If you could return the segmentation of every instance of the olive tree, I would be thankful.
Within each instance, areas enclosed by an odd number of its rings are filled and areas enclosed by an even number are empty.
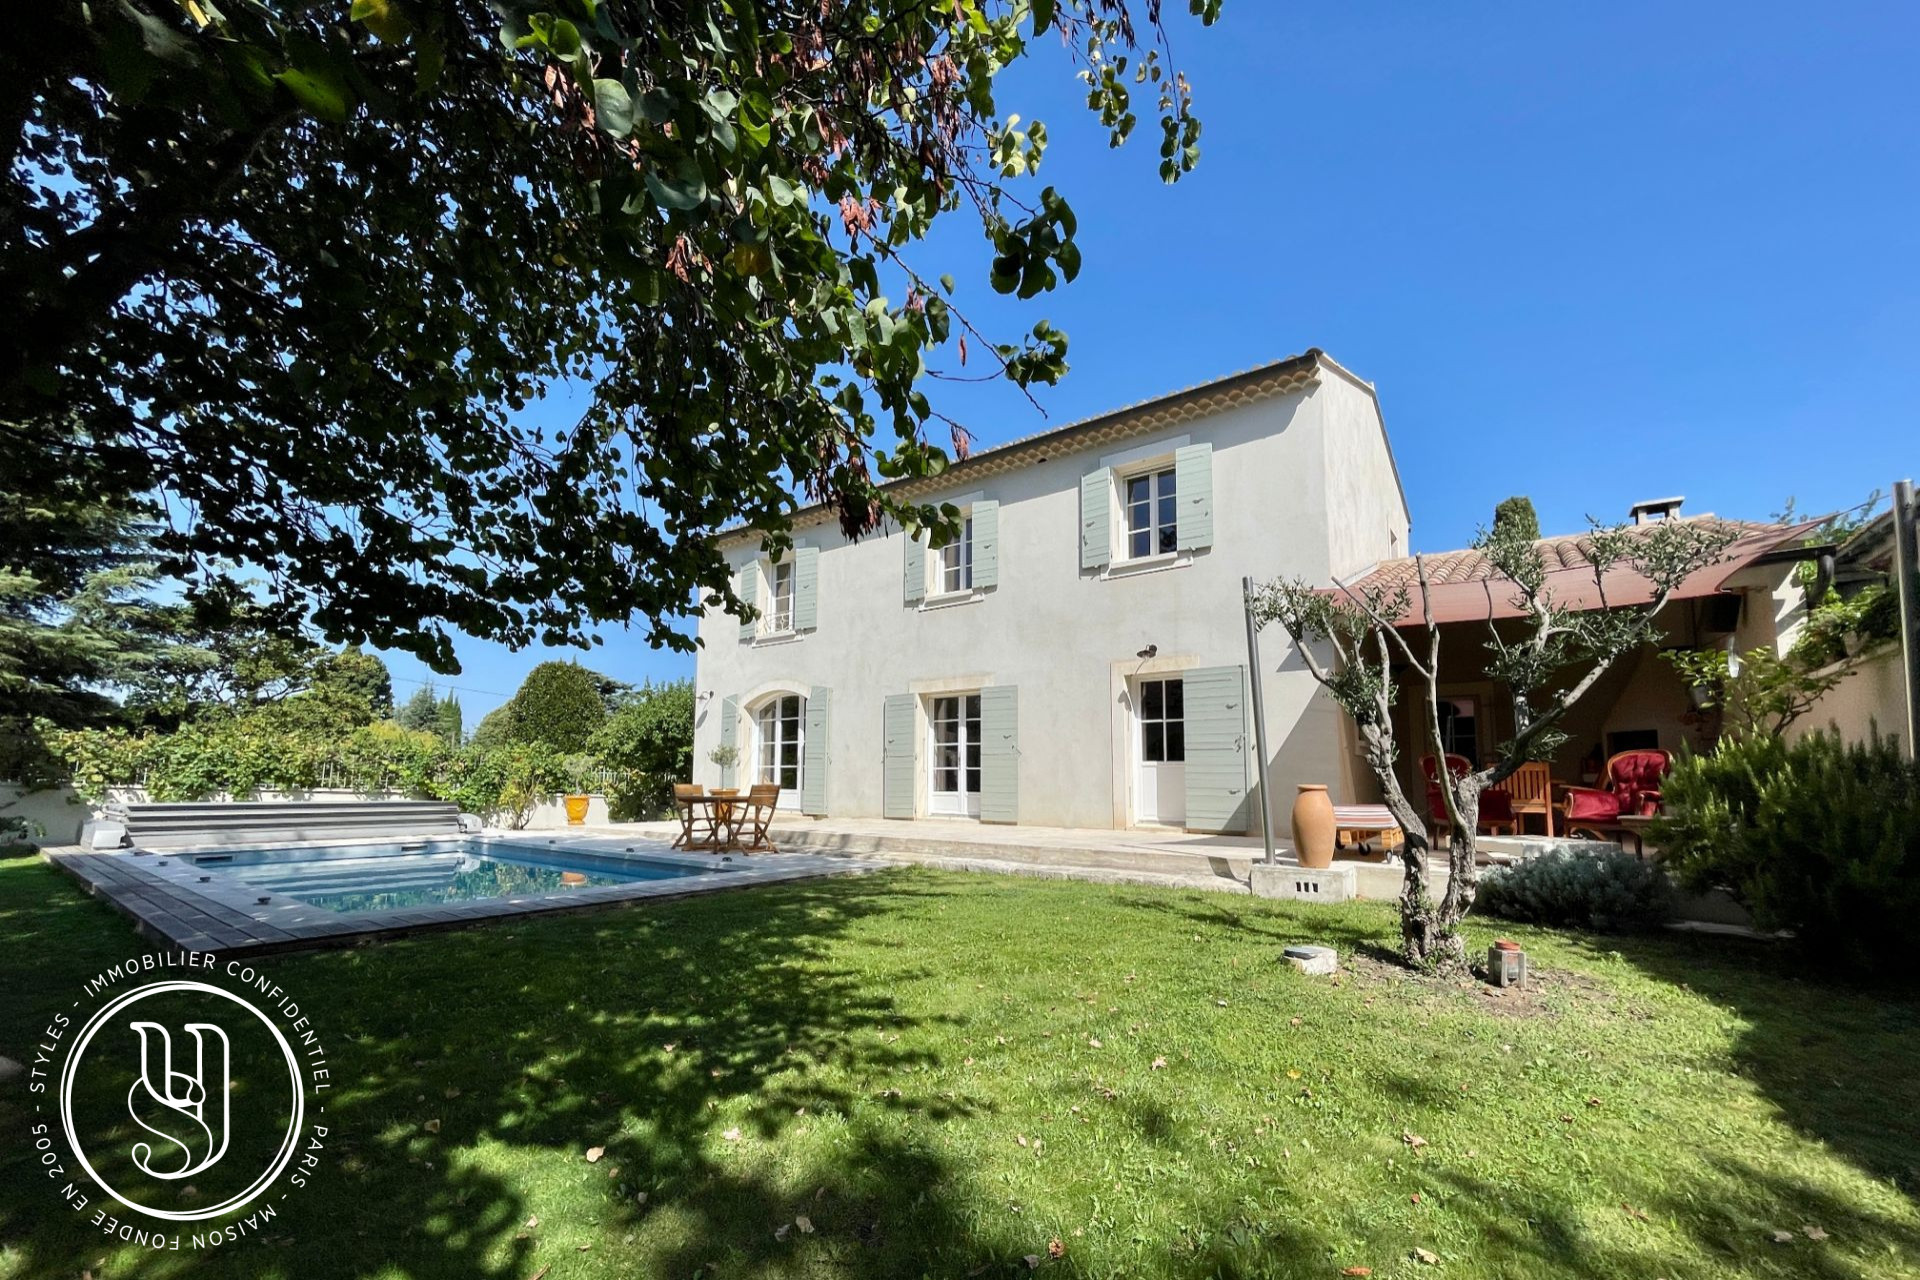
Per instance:
[[[1415,556],[1415,585],[1323,588],[1297,578],[1258,584],[1247,602],[1258,623],[1279,623],[1292,638],[1307,669],[1354,720],[1363,754],[1406,838],[1400,851],[1405,873],[1400,900],[1403,957],[1413,966],[1444,972],[1465,967],[1466,954],[1460,926],[1478,891],[1477,833],[1481,796],[1528,761],[1549,758],[1566,739],[1558,727],[1566,715],[1618,661],[1659,637],[1657,616],[1688,576],[1719,561],[1736,535],[1735,527],[1718,522],[1669,520],[1646,526],[1594,526],[1587,559],[1600,607],[1575,610],[1556,600],[1539,546],[1511,521],[1481,532],[1474,545],[1491,563],[1484,673],[1511,697],[1515,735],[1499,745],[1490,763],[1455,777],[1446,767],[1438,770],[1448,836],[1446,889],[1435,897],[1431,865],[1433,846],[1425,805],[1406,795],[1395,766],[1401,752],[1392,715],[1404,680],[1415,684],[1421,737],[1440,743],[1441,628],[1434,616],[1425,557]],[[1631,570],[1650,590],[1644,603],[1613,605],[1607,599],[1607,575],[1618,567]],[[1494,627],[1494,592],[1504,589],[1519,618],[1516,631]]]

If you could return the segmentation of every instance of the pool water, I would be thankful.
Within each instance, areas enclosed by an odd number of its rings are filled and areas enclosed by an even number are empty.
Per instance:
[[[414,908],[478,900],[556,894],[597,886],[687,878],[722,873],[726,868],[560,851],[556,849],[461,840],[421,840],[402,844],[211,851],[183,856],[202,871],[265,893],[285,895],[324,909],[343,913]]]

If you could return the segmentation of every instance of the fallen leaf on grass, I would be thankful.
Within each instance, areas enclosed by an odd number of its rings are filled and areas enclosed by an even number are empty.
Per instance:
[[[1063,1241],[1056,1236],[1050,1240],[1047,1248],[1048,1256],[1054,1259],[1058,1259],[1064,1256],[1066,1250]]]
[[[548,1274],[551,1269],[551,1264],[543,1266],[529,1277],[529,1280],[542,1280]]]
[[[441,1119],[435,1118],[425,1122],[423,1126],[424,1131],[430,1134],[437,1134],[441,1128]]]
[[[1354,1277],[1364,1277],[1372,1275],[1372,1268],[1364,1266],[1350,1266],[1342,1269],[1340,1275]]]
[[[1016,1141],[1019,1146],[1024,1147],[1028,1146],[1028,1139],[1023,1135],[1016,1135]]]
[[[1420,1263],[1427,1265],[1437,1265],[1440,1260],[1437,1254],[1423,1248],[1415,1248],[1412,1252],[1412,1257]]]
[[[1037,1254],[1029,1254],[1024,1257],[1024,1261],[1028,1266],[1030,1270],[1037,1270],[1041,1262],[1041,1257]]]
[[[540,1221],[537,1214],[529,1217],[523,1225],[529,1230],[537,1228]]]
[[[741,1132],[739,1128],[735,1127],[727,1130],[721,1135],[725,1141],[736,1142],[740,1140],[741,1136]]]
[[[604,1154],[605,1148],[600,1146],[596,1146],[588,1149],[585,1154],[585,1158],[588,1163],[596,1163],[601,1159]]]
[[[1650,1221],[1649,1215],[1644,1211],[1633,1206],[1626,1202],[1622,1202],[1621,1207],[1630,1217],[1642,1222]]]
[[[593,1247],[591,1243],[585,1243],[577,1246],[577,1251],[583,1253],[589,1251]]]
[[[1803,1234],[1810,1240],[1818,1242],[1829,1238],[1828,1233],[1816,1225],[1804,1225],[1802,1229]]]
[[[1099,1049],[1103,1047],[1102,1041],[1096,1037],[1089,1037],[1089,1044],[1091,1048]]]
[[[782,1224],[774,1230],[774,1237],[777,1242],[784,1242],[789,1236],[792,1229],[791,1224]]]
[[[444,1097],[448,1099],[453,1099],[460,1096],[461,1091],[457,1086],[447,1088],[444,1092]]]
[[[1163,1056],[1156,1056],[1152,1061],[1150,1065],[1150,1070],[1157,1070],[1164,1069],[1167,1065],[1167,1059]]]
[[[1601,1099],[1597,1097],[1589,1097],[1586,1101],[1586,1105],[1590,1108],[1596,1108],[1602,1105]]]
[[[1794,1242],[1797,1236],[1792,1231],[1776,1229],[1771,1232],[1771,1239],[1777,1244],[1788,1244]]]
[[[1425,1147],[1429,1143],[1425,1138],[1409,1131],[1403,1131],[1402,1140],[1409,1148],[1417,1149]]]
[[[814,1234],[815,1228],[809,1217],[805,1215],[798,1215],[795,1220],[795,1224],[802,1234]]]

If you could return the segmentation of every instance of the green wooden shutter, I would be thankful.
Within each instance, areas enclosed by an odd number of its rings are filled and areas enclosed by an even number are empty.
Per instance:
[[[1080,563],[1082,569],[1104,568],[1111,560],[1111,507],[1112,474],[1110,468],[1102,468],[1083,476],[1080,487],[1081,512]]]
[[[824,816],[827,812],[831,689],[816,685],[810,692],[805,712],[801,809],[807,815]]]
[[[1176,486],[1178,495],[1177,532],[1179,550],[1209,549],[1213,542],[1214,521],[1211,444],[1203,443],[1181,447],[1175,451]]]
[[[814,547],[800,547],[795,550],[794,585],[794,630],[812,630],[818,626],[818,572],[819,550]]]
[[[1015,686],[993,686],[981,690],[982,781],[980,816],[984,822],[1015,823],[1018,819],[1018,738],[1017,691]]]
[[[905,543],[903,573],[903,597],[906,604],[917,604],[926,597],[926,575],[925,546],[915,533],[909,532]]]
[[[735,747],[737,738],[738,698],[734,696],[727,696],[721,703],[721,746],[726,747]],[[736,766],[728,765],[721,768],[721,787],[730,788],[735,786]]]
[[[915,813],[916,745],[916,698],[910,694],[887,696],[884,702],[883,793],[883,815],[889,818],[913,818]]]
[[[736,593],[743,602],[750,606],[756,604],[759,575],[759,564],[754,560],[740,571]],[[744,618],[740,623],[739,639],[744,642],[752,640],[757,632],[758,618]]]
[[[1251,818],[1248,782],[1247,698],[1245,692],[1245,668],[1239,665],[1184,671],[1186,826],[1190,830],[1212,832],[1246,832]]]
[[[973,503],[970,513],[973,529],[973,587],[984,588],[997,586],[999,554],[998,515],[998,503],[993,500]]]

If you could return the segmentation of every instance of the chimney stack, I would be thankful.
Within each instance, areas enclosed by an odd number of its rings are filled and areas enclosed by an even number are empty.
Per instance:
[[[1683,495],[1635,502],[1630,508],[1631,522],[1637,525],[1644,524],[1659,520],[1677,517],[1685,500]]]

